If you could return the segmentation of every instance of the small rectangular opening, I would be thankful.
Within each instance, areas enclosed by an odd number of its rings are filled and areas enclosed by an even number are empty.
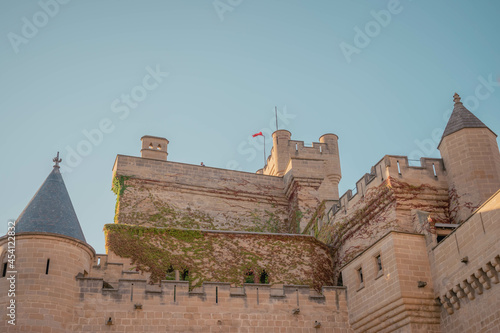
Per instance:
[[[216,290],[216,304],[218,304],[218,288],[217,286],[215,292]]]
[[[6,276],[7,268],[7,262],[5,262],[3,266],[2,277],[5,277]]]
[[[174,285],[174,302],[176,302],[176,285]]]
[[[99,256],[97,260],[97,265],[100,265],[101,259]]]
[[[50,259],[47,259],[46,267],[46,271],[45,274],[48,275],[50,262]]]
[[[180,279],[183,281],[188,281],[189,275],[189,271],[188,269],[184,269],[181,274]]]
[[[342,272],[340,272],[338,277],[337,280],[337,286],[343,286],[343,279]]]
[[[376,259],[376,263],[378,271],[379,272],[381,272],[383,267],[382,268],[381,255],[377,255],[375,259]]]
[[[436,168],[435,169],[435,164],[433,163],[432,165],[434,176],[437,177]]]
[[[363,284],[363,274],[361,266],[358,270],[358,275],[360,284]]]
[[[401,172],[400,165],[399,161],[397,161],[398,174],[401,175]]]
[[[437,238],[437,243],[439,243],[445,238],[446,238],[447,235],[439,235],[438,233]]]

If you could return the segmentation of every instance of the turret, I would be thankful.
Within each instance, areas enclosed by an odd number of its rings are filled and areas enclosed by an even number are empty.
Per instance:
[[[500,155],[496,139],[496,134],[492,131],[466,108],[462,103],[459,95],[455,93],[454,98],[455,105],[438,147],[440,151],[447,174],[448,181],[450,185],[450,201],[452,210],[457,209],[457,222],[462,221],[468,217],[473,209],[480,205],[500,188]]]
[[[4,317],[0,323],[0,332],[40,332],[42,326],[52,332],[69,332],[74,321],[73,312],[79,298],[79,287],[75,277],[79,275],[86,275],[90,270],[96,252],[86,241],[74,210],[59,169],[60,158],[56,157],[54,168],[7,234],[0,238],[0,257],[3,271],[0,280],[0,290],[6,291],[0,294],[0,308],[5,309],[15,303],[14,310],[8,310],[16,316],[8,316],[8,320]],[[15,327],[7,321],[14,319]],[[13,290],[12,294],[6,293],[9,289]],[[15,237],[15,243],[9,237]],[[14,247],[15,251],[8,251]]]
[[[141,138],[142,145],[141,150],[141,157],[144,158],[166,161],[168,155],[167,150],[167,146],[169,142],[166,138],[152,136],[146,135]]]
[[[273,133],[273,147],[266,166],[258,172],[267,175],[283,177],[285,184],[285,191],[290,207],[289,219],[292,225],[297,225],[296,230],[303,230],[307,224],[318,204],[324,201],[339,200],[338,186],[341,176],[340,162],[337,135],[329,133],[321,136],[318,142],[313,142],[311,146],[306,146],[303,141],[291,140],[291,133],[286,130],[278,130]],[[296,216],[302,216],[301,220]]]
[[[274,161],[274,171],[273,175],[279,176],[283,176],[285,172],[290,158],[289,153],[289,142],[291,138],[291,133],[286,130],[277,130],[272,134],[273,140],[272,158]]]
[[[320,143],[326,144],[326,149],[329,154],[328,160],[325,166],[325,174],[332,184],[338,185],[340,181],[341,177],[340,160],[339,156],[338,143],[338,136],[334,134],[329,133],[322,135],[319,139]]]

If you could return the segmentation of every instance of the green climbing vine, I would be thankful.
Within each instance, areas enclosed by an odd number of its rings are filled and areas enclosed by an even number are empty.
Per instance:
[[[189,229],[216,230],[238,230],[242,231],[275,233],[280,232],[292,233],[287,216],[288,212],[285,207],[269,202],[262,205],[258,205],[228,201],[224,202],[230,210],[222,210],[218,209],[212,210],[203,210],[197,207],[197,203],[187,200],[183,200],[168,192],[164,186],[152,181],[122,176],[113,178],[113,190],[117,195],[117,202],[115,218],[115,222],[136,225]]]
[[[450,208],[450,199],[454,197],[444,188],[440,188],[426,184],[413,185],[389,176],[380,186],[368,189],[364,196],[355,203],[345,212],[342,206],[339,211],[330,219],[323,206],[319,206],[303,233],[313,233],[316,238],[332,247],[333,252],[334,264],[336,271],[344,264],[348,262],[384,233],[390,230],[395,230],[415,232],[410,217],[410,212],[415,209],[431,212],[434,220],[444,223],[452,223],[454,212]],[[404,220],[404,216],[408,216],[408,220]]]
[[[115,214],[115,218],[114,219],[116,223],[118,220],[118,216],[120,205],[120,200],[123,195],[125,190],[129,187],[131,187],[130,185],[126,185],[125,183],[129,178],[130,180],[131,176],[117,175],[115,174],[112,181],[112,186],[111,191],[116,194]]]
[[[328,248],[312,238],[300,236],[211,232],[196,230],[189,230],[166,228],[158,228],[117,224],[106,224],[105,231],[107,248],[119,256],[130,259],[133,267],[149,275],[150,283],[156,283],[170,276],[172,269],[182,272],[187,270],[191,288],[199,286],[205,281],[214,281],[229,282],[237,286],[244,283],[248,272],[266,272],[269,283],[277,284],[281,283],[309,285],[319,290],[321,286],[333,284],[332,263]]]
[[[254,232],[277,233],[284,233],[288,232],[287,226],[281,217],[285,215],[284,210],[278,210],[274,211],[264,210],[264,214],[256,209],[250,213],[252,225],[248,227],[244,227],[244,231]]]

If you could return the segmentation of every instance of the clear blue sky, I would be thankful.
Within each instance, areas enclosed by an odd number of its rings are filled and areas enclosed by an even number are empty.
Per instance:
[[[104,252],[103,224],[113,222],[115,196],[110,190],[113,164],[116,154],[140,156],[140,136],[147,134],[169,138],[169,160],[224,168],[229,167],[254,172],[263,166],[263,153],[258,139],[251,139],[251,134],[270,128],[276,106],[285,116],[279,126],[292,131],[292,138],[310,143],[329,131],[338,135],[342,167],[341,194],[347,190],[385,154],[439,157],[436,146],[452,107],[452,94],[458,92],[472,111],[496,133],[500,133],[500,19],[500,1],[443,0],[359,1],[264,1],[251,0],[148,1],[44,0],[38,1],[2,1],[0,5],[0,127],[2,159],[0,165],[0,229],[6,231],[8,219],[16,219],[52,169],[52,159],[58,150],[63,160],[63,176],[88,242],[99,252]],[[86,154],[80,160],[69,153],[78,150]],[[99,126],[106,131],[101,137],[94,132]],[[86,137],[84,131],[94,134],[92,143]],[[267,136],[269,154],[271,139]]]

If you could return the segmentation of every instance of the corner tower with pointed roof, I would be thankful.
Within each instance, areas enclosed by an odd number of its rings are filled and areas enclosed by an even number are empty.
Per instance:
[[[59,154],[54,160],[55,164],[52,171],[41,186],[19,217],[16,223],[16,234],[27,232],[48,233],[58,234],[75,238],[83,242],[86,242],[84,235],[75,212],[69,195],[66,188],[61,174],[59,170]]]
[[[15,224],[7,235],[0,238],[0,257],[3,271],[0,280],[0,290],[8,291],[11,286],[12,276],[15,281],[15,316],[8,319],[14,319],[15,326],[4,318],[0,322],[0,332],[38,332],[46,331],[62,333],[70,332],[74,319],[74,310],[78,304],[80,289],[76,276],[85,276],[90,272],[95,256],[95,251],[86,241],[59,169],[59,155],[54,160],[55,164],[52,171],[21,214]],[[15,256],[13,260],[6,261],[12,239],[15,236]],[[6,291],[0,294],[0,304],[11,304],[13,298],[9,299]]]
[[[454,98],[454,108],[443,134],[441,141],[438,146],[447,172],[448,181],[454,197],[451,200],[452,209],[457,208],[458,213],[457,217],[459,221],[467,218],[475,207],[479,206],[500,188],[500,154],[496,139],[497,135],[492,131],[463,105],[459,95],[455,93]]]

